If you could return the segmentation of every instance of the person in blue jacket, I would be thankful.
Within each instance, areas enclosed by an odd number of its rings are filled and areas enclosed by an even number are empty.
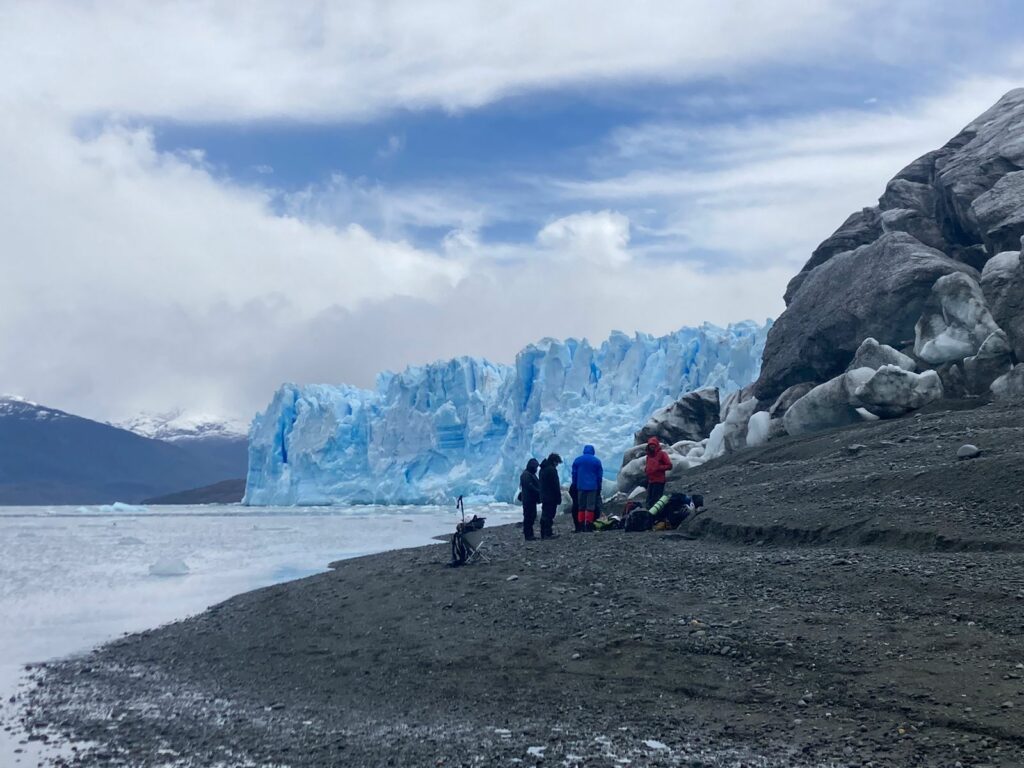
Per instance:
[[[577,490],[579,511],[577,515],[583,531],[592,531],[600,496],[603,478],[603,466],[592,445],[584,445],[583,454],[575,459],[572,465],[572,481]]]

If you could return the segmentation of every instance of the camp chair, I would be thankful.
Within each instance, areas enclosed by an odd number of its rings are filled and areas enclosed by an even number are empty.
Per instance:
[[[482,530],[486,519],[475,515],[470,520],[466,520],[464,506],[463,497],[459,496],[456,503],[456,509],[462,514],[462,520],[456,527],[456,531],[452,538],[452,566],[467,565],[478,560],[489,562],[489,558],[482,551],[484,535]]]
[[[462,537],[467,549],[468,553],[465,564],[470,564],[479,559],[484,562],[490,561],[486,554],[482,551],[484,538],[482,527],[464,528],[462,532]]]

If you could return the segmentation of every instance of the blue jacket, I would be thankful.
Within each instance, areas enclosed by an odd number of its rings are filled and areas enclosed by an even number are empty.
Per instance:
[[[586,445],[583,450],[583,454],[574,460],[572,467],[572,481],[578,491],[593,491],[601,489],[603,478],[603,467],[601,461],[596,457],[594,446]]]

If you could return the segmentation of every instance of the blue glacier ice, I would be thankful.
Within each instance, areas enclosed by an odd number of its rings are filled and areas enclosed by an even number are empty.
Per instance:
[[[252,505],[313,505],[339,503],[444,503],[459,495],[507,502],[516,495],[519,475],[528,458],[558,452],[570,463],[586,442],[594,445],[606,465],[606,491],[612,492],[623,452],[633,444],[633,434],[654,411],[693,389],[715,385],[724,395],[756,380],[770,322],[745,321],[722,328],[707,323],[659,337],[615,332],[596,348],[586,340],[546,338],[521,350],[512,366],[466,357],[380,374],[373,391],[342,385],[282,385],[265,411],[255,417],[249,432],[249,466],[244,503]]]

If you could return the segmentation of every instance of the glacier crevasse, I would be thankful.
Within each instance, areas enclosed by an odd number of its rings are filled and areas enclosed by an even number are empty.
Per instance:
[[[282,385],[265,411],[254,418],[249,435],[249,465],[244,503],[252,505],[313,505],[339,503],[416,504],[445,502],[459,495],[510,502],[516,494],[519,474],[528,459],[556,452],[564,456],[563,481],[567,481],[568,466],[584,444],[592,443],[605,464],[606,492],[612,492],[623,452],[633,444],[633,434],[655,410],[693,389],[715,385],[725,395],[756,380],[770,320],[763,324],[745,321],[723,328],[707,323],[659,337],[615,332],[596,348],[585,340],[544,339],[521,350],[511,367],[468,356],[409,368],[400,373],[381,373],[373,391],[342,385]]]

